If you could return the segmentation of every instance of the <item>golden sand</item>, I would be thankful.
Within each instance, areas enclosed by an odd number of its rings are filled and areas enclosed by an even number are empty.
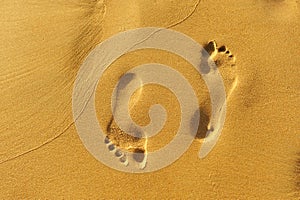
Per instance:
[[[3,0],[0,7],[0,56],[1,60],[0,91],[0,109],[2,117],[0,121],[0,199],[179,199],[300,199],[300,150],[299,121],[300,81],[299,77],[300,55],[299,25],[300,25],[299,0],[251,0],[237,1],[205,0],[201,1],[193,0],[182,1],[176,0],[136,1],[132,0],[78,1]],[[228,98],[225,125],[217,145],[205,159],[198,159],[198,152],[204,139],[210,112],[210,104],[208,91],[200,75],[183,59],[164,51],[154,50],[141,50],[126,54],[111,65],[99,82],[96,93],[96,107],[100,125],[106,129],[111,119],[110,98],[115,85],[122,74],[137,65],[152,62],[162,63],[173,67],[187,78],[198,96],[203,119],[200,123],[199,134],[186,153],[172,165],[155,172],[144,174],[128,174],[111,169],[95,159],[85,148],[78,136],[72,114],[72,97],[73,85],[80,66],[87,55],[96,45],[115,34],[127,30],[148,26],[157,27],[164,27],[184,33],[203,45],[214,39],[220,48],[224,44],[235,58],[234,66],[226,60],[228,55],[218,54],[213,59],[219,63]],[[144,87],[139,101],[132,110],[132,117],[139,125],[146,125],[149,121],[148,111],[150,106],[156,103],[163,105],[169,116],[166,124],[160,133],[148,141],[148,150],[153,151],[165,145],[174,137],[180,121],[179,105],[174,95],[166,88],[155,85]]]

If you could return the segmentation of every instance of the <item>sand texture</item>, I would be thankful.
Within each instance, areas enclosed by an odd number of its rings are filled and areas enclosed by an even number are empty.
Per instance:
[[[300,199],[300,127],[299,123],[300,109],[300,2],[296,0],[188,0],[184,1],[176,0],[76,0],[72,1],[64,0],[51,1],[41,0],[3,0],[0,4],[0,114],[0,199],[273,199]],[[211,152],[203,159],[199,159],[198,155],[205,138],[211,116],[210,96],[204,81],[201,76],[186,60],[169,52],[152,49],[145,49],[127,53],[111,64],[100,79],[96,88],[95,107],[99,123],[110,139],[120,149],[147,153],[157,150],[170,142],[175,135],[180,123],[180,103],[168,88],[153,84],[145,86],[133,94],[130,106],[131,117],[137,124],[145,126],[150,122],[148,111],[153,104],[160,104],[165,108],[167,115],[166,123],[160,132],[150,139],[138,139],[128,136],[120,130],[113,120],[111,106],[111,98],[113,91],[121,76],[138,65],[155,62],[170,66],[182,74],[189,82],[198,98],[201,118],[196,137],[187,151],[173,164],[155,172],[140,174],[124,173],[110,168],[95,159],[87,150],[77,134],[72,111],[72,93],[77,74],[86,56],[100,43],[119,32],[142,27],[162,27],[184,33],[205,47],[223,79],[227,97],[226,118],[219,140]],[[141,171],[147,157],[139,158]]]

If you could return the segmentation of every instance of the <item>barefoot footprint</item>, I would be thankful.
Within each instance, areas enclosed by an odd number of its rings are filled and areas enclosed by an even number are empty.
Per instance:
[[[135,130],[131,132],[134,136],[128,134],[121,129],[117,124],[113,116],[107,128],[107,135],[104,142],[107,146],[108,150],[113,153],[115,157],[119,159],[120,162],[126,166],[131,163],[137,164],[137,167],[141,169],[145,168],[147,159],[147,139],[141,138],[142,134],[140,131]],[[143,83],[136,76],[136,75],[132,73],[128,73],[122,77],[124,81],[119,83],[117,86],[116,100],[116,104],[113,109],[114,116],[118,115],[121,116],[124,109],[124,107],[122,108],[124,102],[124,96],[126,92],[130,86],[130,84],[136,84],[140,85]],[[129,108],[129,112],[133,108],[135,104],[139,99],[140,94],[142,90],[140,90],[135,99],[133,105]],[[127,153],[128,151],[134,153],[131,158]],[[130,127],[129,123],[124,125]]]
[[[237,83],[236,66],[235,62],[236,60],[235,56],[228,50],[226,46],[224,46],[218,47],[216,42],[213,40],[205,44],[204,48],[209,54],[212,61],[214,61],[214,62],[222,76],[225,88],[226,89],[227,99],[228,100]]]
[[[236,65],[235,63],[236,59],[235,57],[226,46],[222,46],[218,47],[217,43],[213,40],[204,45],[205,51],[209,54],[209,58],[205,58],[204,62],[208,62],[208,65],[217,67],[222,77],[226,92],[226,99],[228,103],[229,99],[237,84]],[[197,139],[201,139],[205,138],[208,129],[209,123],[209,119],[210,101],[204,101],[200,106],[200,111],[201,119],[199,125],[198,132],[196,136]],[[210,72],[205,69],[201,73]],[[209,64],[209,63],[214,61],[215,65]]]

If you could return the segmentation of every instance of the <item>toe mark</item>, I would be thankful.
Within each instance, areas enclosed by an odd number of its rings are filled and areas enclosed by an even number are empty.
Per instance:
[[[218,52],[225,52],[226,51],[226,47],[225,46],[221,46],[218,50]]]
[[[213,40],[211,41],[207,44],[204,46],[204,48],[210,56],[213,52],[217,51],[216,50],[216,42]]]
[[[137,148],[139,149],[135,149],[134,152],[133,157],[136,161],[141,163],[142,162],[143,162],[145,155],[145,150],[141,149]]]
[[[108,146],[109,151],[113,151],[115,149],[115,145],[113,144],[112,144]]]

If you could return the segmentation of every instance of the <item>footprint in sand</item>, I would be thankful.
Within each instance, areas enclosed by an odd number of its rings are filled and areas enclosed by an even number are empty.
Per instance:
[[[112,118],[107,128],[107,136],[104,141],[107,146],[108,150],[113,153],[116,158],[123,164],[126,166],[131,163],[132,164],[136,164],[137,167],[141,169],[145,168],[147,159],[147,139],[141,138],[143,134],[137,130],[132,131],[133,134],[128,134],[121,129],[117,124],[114,118]],[[122,78],[123,82],[119,82],[117,86],[116,99],[116,104],[113,109],[114,116],[122,116],[122,112],[127,109],[122,108],[121,103],[124,103],[124,96],[126,95],[123,93],[127,91],[131,84],[136,84],[140,85],[142,84],[141,80],[137,78],[135,74],[131,73],[127,73]],[[139,90],[139,92],[136,96],[132,105],[130,106],[129,111],[133,108],[135,104],[139,99],[140,93],[141,95],[142,90]],[[125,122],[125,127],[131,129],[130,124]],[[126,152],[132,152],[132,155],[127,154]]]
[[[134,163],[138,165],[136,166],[141,169],[145,168],[147,160],[147,139],[144,139],[137,137],[132,136],[126,133],[117,126],[117,125],[113,118],[107,129],[107,136],[104,141],[107,146],[108,150],[123,164],[126,166],[130,163]],[[132,157],[128,157],[130,156],[125,152],[131,152],[133,153]]]
[[[209,58],[205,58],[204,62],[208,62],[208,65],[217,67],[223,79],[224,84],[226,92],[226,97],[227,102],[228,102],[232,93],[236,87],[238,79],[236,72],[236,58],[227,47],[223,45],[219,47],[216,42],[213,40],[204,45],[205,51],[209,54]],[[205,98],[208,100],[203,102],[200,106],[200,113],[201,119],[199,125],[198,131],[196,137],[197,139],[201,139],[205,138],[208,130],[209,121],[210,117],[210,103],[209,98]],[[210,64],[213,61],[215,65]]]
[[[236,86],[237,81],[236,66],[236,59],[235,57],[226,46],[222,46],[218,47],[216,42],[215,41],[211,41],[206,45],[204,47],[210,55],[210,59],[215,63],[218,68],[218,69],[222,76],[226,91],[227,96],[227,100],[228,100],[232,92]]]
[[[218,67],[218,69],[221,73],[223,79],[229,79],[233,80],[237,78],[235,70],[235,61],[236,59],[234,55],[228,50],[226,46],[224,46],[218,47],[216,42],[213,40],[204,45],[204,50],[208,53],[202,53],[203,57],[202,58],[202,65],[205,67],[206,62],[211,67],[209,68],[201,68],[201,72],[204,74],[209,73],[209,72],[210,68],[211,68]],[[225,84],[226,88],[228,88],[231,86]],[[211,62],[212,62],[216,63],[215,64],[214,66]]]

